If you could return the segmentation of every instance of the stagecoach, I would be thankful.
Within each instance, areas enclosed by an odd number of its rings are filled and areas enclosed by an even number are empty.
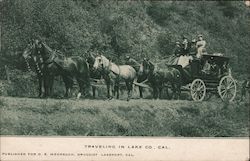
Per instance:
[[[231,74],[231,70],[228,66],[229,62],[229,57],[224,56],[221,54],[204,54],[201,59],[195,59],[190,62],[190,66],[187,68],[183,68],[178,65],[171,65],[175,68],[179,70],[182,76],[182,90],[189,91],[193,100],[196,101],[202,101],[212,94],[216,94],[218,96],[224,101],[233,101],[236,95],[237,88],[236,86],[236,82]]]

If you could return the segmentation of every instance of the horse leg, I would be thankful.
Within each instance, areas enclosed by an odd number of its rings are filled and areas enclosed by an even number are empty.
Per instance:
[[[45,78],[45,91],[46,95],[45,93],[46,97],[51,97],[51,95],[52,81],[53,77],[54,79],[53,75],[48,74]]]
[[[96,92],[95,94],[96,88],[97,87],[92,86],[92,90],[93,98],[95,98]]]
[[[124,82],[126,83],[127,93],[127,101],[131,100],[130,99],[130,82],[128,81]]]
[[[116,94],[116,99],[119,99],[119,85],[117,83],[114,87],[114,90]]]
[[[129,86],[128,95],[128,100],[126,101],[129,101],[130,100],[132,96],[133,86],[133,81],[130,81],[129,84],[128,88]]]
[[[158,88],[159,93],[159,97],[157,98],[161,99],[162,97],[162,92],[163,86],[160,86],[159,90]]]
[[[44,76],[44,88],[45,92],[44,96],[45,98],[49,96],[49,76],[45,75],[47,76]]]
[[[112,94],[112,98],[113,98],[117,95],[117,91],[116,80],[111,80],[110,84],[111,83],[110,89],[111,87]]]
[[[110,79],[106,78],[105,80],[107,91],[107,98],[110,99],[113,97],[110,95],[110,91],[111,85]]]
[[[155,94],[154,99],[157,99],[158,97],[158,86],[156,86],[155,89]]]
[[[67,79],[67,76],[63,76],[63,80],[65,85],[66,90],[64,96],[66,98],[68,98],[70,93],[70,87],[71,89],[73,85],[72,80],[71,81],[68,77]]]
[[[153,93],[153,100],[155,97],[155,87],[156,86],[152,85]]]
[[[181,93],[181,83],[178,83],[177,88],[178,94],[178,98],[176,99],[180,99]]]
[[[116,81],[115,79],[114,88],[114,95],[116,92],[116,99],[119,99],[119,83],[120,83],[118,79]]]
[[[112,96],[110,94],[110,83],[106,83],[107,89],[107,97],[109,100]]]
[[[176,87],[174,83],[171,83],[173,94],[172,98],[175,99],[176,99],[177,96],[176,91],[177,93]]]
[[[65,77],[63,77],[63,81],[65,85],[65,91],[66,89],[64,96],[66,99],[68,97],[69,83]]]
[[[53,92],[54,94],[53,88],[54,80],[54,76],[51,76],[50,78],[50,82],[49,86],[50,96],[53,97]]]
[[[165,87],[166,87],[166,88],[165,92],[166,90],[167,99],[170,99],[169,90],[168,92],[169,88],[169,84],[167,83]]]
[[[139,87],[140,98],[143,98],[143,88],[141,87]]]
[[[140,85],[139,87],[138,85],[140,98],[143,98],[143,89]],[[138,76],[137,82],[140,83],[144,80],[142,78]]]
[[[42,89],[43,85],[43,81],[42,76],[38,76],[39,85],[38,89],[39,93],[38,97],[41,98],[43,93]]]
[[[91,84],[90,86],[90,80],[89,75],[84,75],[86,76],[82,77],[81,78],[83,85],[84,88],[82,89],[85,90],[81,92],[84,92],[85,97],[89,98],[91,96],[90,92],[90,88]]]
[[[76,78],[78,83],[79,89],[77,96],[77,99],[79,99],[84,92],[84,84],[82,80],[79,79],[81,78],[76,77],[78,78]]]

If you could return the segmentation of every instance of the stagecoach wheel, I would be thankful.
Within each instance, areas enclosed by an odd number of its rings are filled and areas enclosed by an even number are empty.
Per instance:
[[[190,88],[191,96],[194,101],[203,101],[205,97],[206,93],[206,87],[204,81],[203,81],[200,79],[195,79],[192,83]]]
[[[233,101],[236,95],[237,88],[236,85],[236,81],[230,76],[225,76],[223,77],[222,77],[219,83],[218,90],[218,92],[220,96],[223,101],[229,101],[229,102]]]

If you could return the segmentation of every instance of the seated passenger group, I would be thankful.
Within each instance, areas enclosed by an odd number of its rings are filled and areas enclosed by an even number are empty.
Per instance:
[[[197,57],[195,58],[199,59],[201,58],[203,54],[207,54],[206,52],[205,45],[206,47],[206,42],[201,34],[198,35],[198,40],[194,39],[190,42],[192,43],[189,42],[186,36],[183,36],[183,40],[181,44],[178,40],[176,43],[176,45],[174,51],[175,59],[173,64],[181,65],[184,68],[188,66],[193,59],[193,57]]]

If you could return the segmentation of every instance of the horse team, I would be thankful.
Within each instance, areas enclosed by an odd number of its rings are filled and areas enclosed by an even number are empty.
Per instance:
[[[55,76],[61,76],[66,88],[65,97],[69,96],[74,83],[74,78],[78,81],[79,88],[78,99],[83,93],[84,97],[89,96],[91,78],[95,80],[104,79],[107,89],[107,98],[112,99],[115,95],[118,100],[119,98],[119,85],[121,81],[125,82],[127,90],[127,100],[130,101],[134,82],[142,83],[149,82],[149,83],[153,90],[153,98],[161,98],[162,89],[169,85],[172,89],[174,98],[179,98],[181,85],[181,73],[176,69],[170,66],[165,66],[161,68],[155,65],[147,59],[143,59],[142,64],[136,62],[136,67],[129,65],[118,65],[100,54],[96,56],[89,54],[87,59],[77,56],[66,57],[62,54],[52,49],[45,43],[39,40],[33,40],[26,48],[22,55],[25,60],[27,66],[30,71],[32,66],[34,66],[39,80],[39,97],[50,97],[53,92],[53,84]],[[139,87],[140,95],[141,99],[143,97],[142,88]],[[95,86],[92,87],[93,92],[93,96],[95,96]],[[34,65],[30,65],[32,61]]]

